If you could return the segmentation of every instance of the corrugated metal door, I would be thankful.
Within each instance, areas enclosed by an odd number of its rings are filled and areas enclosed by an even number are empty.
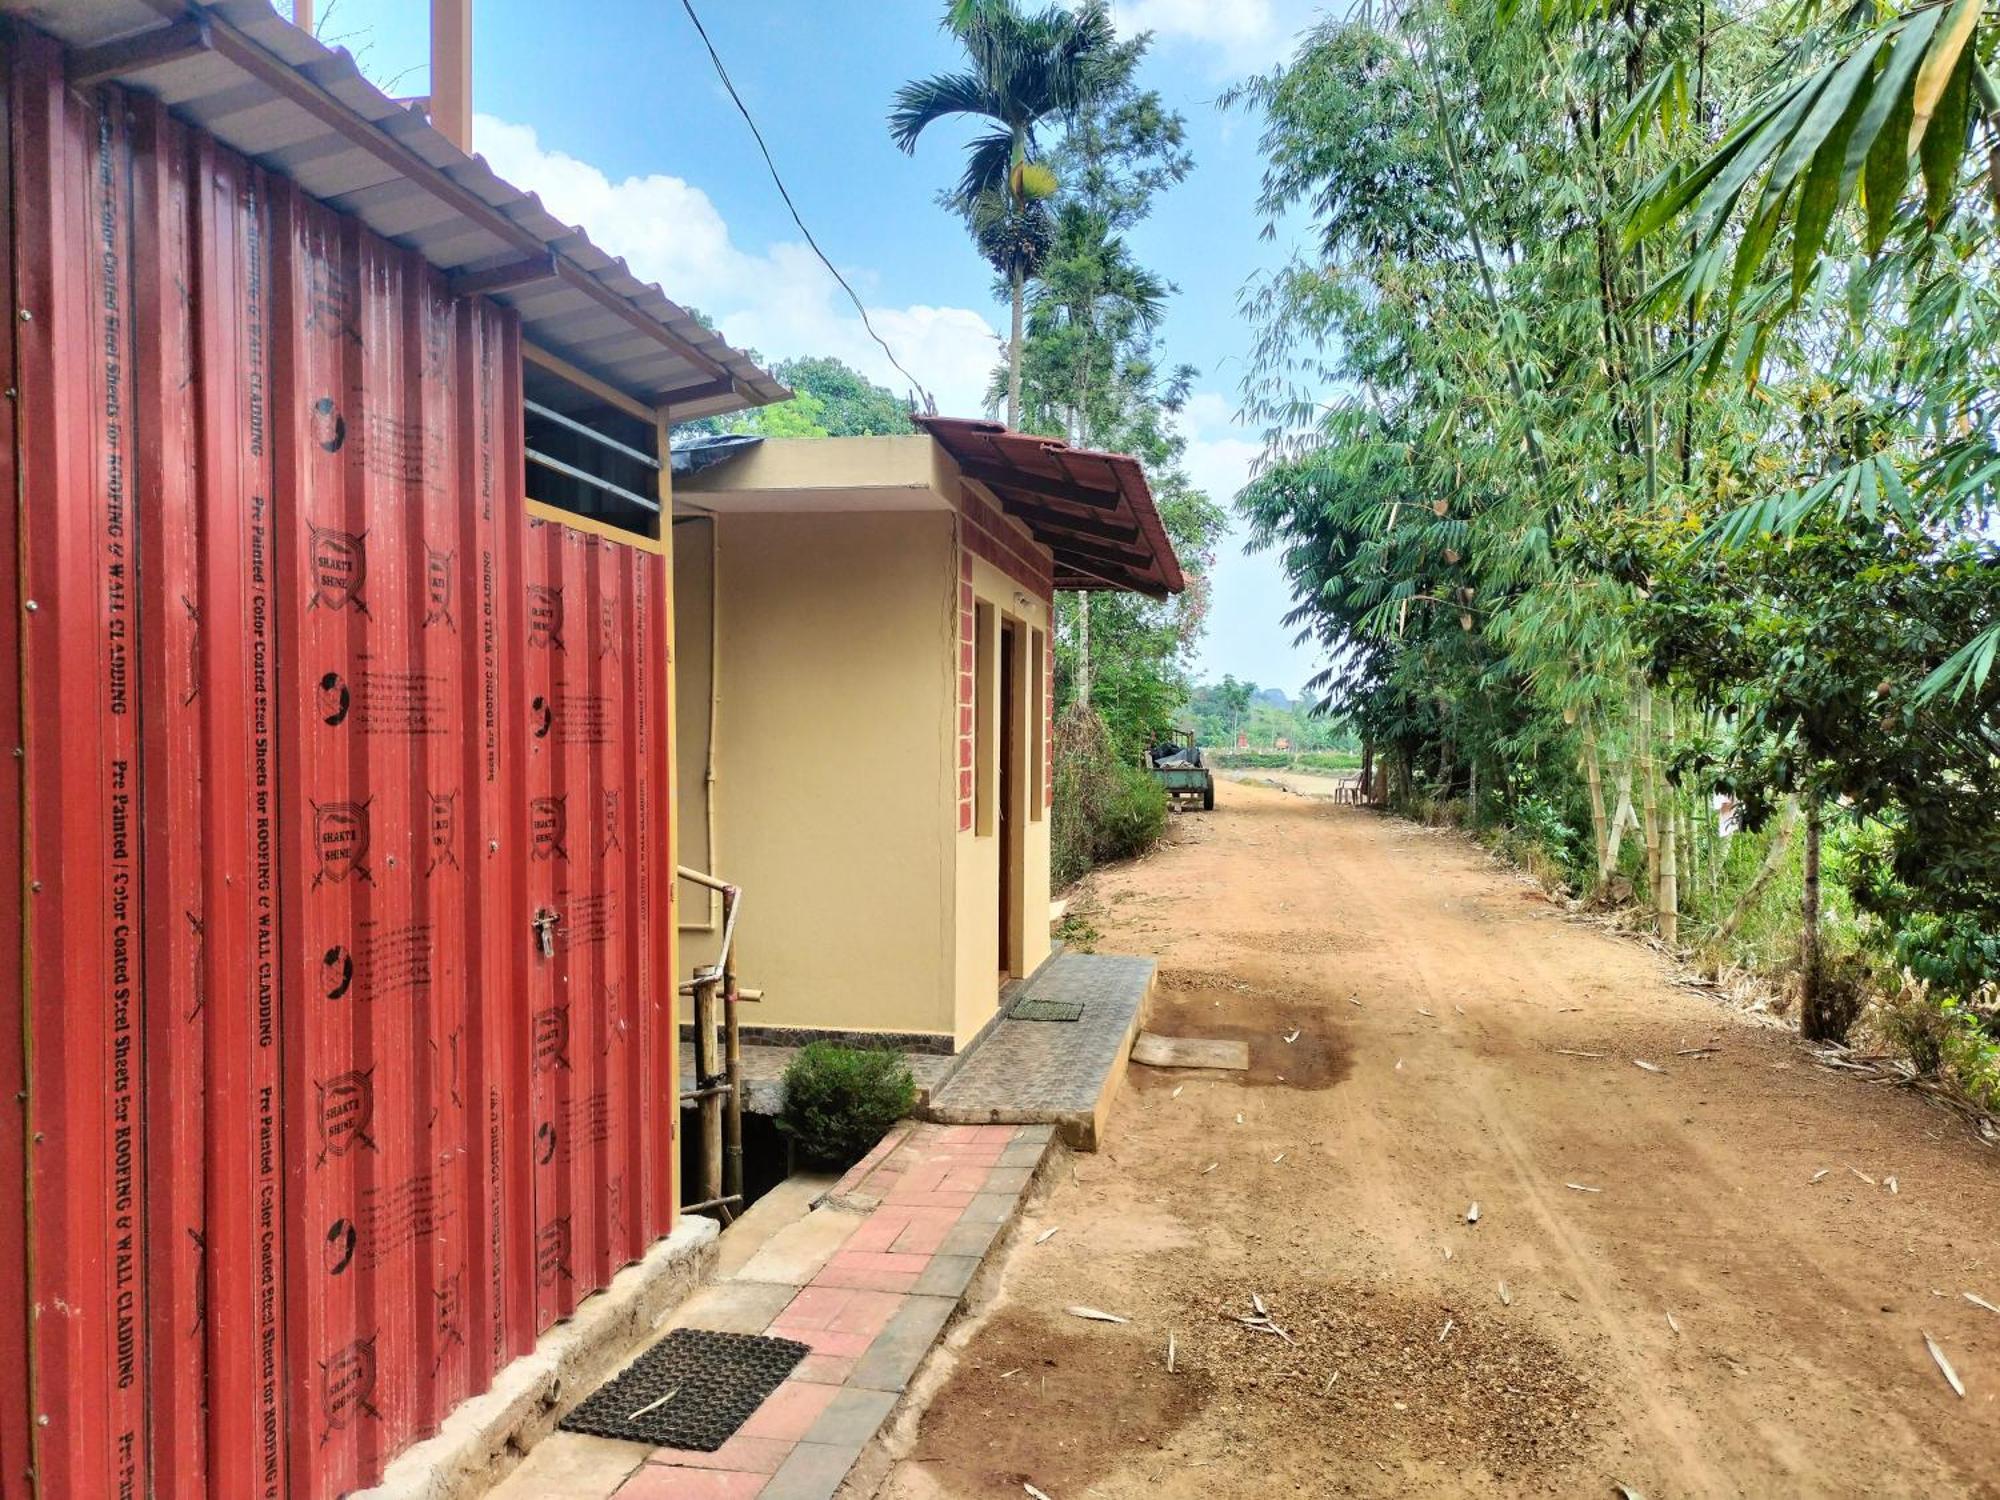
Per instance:
[[[561,524],[532,522],[526,551],[525,592],[528,627],[530,897],[547,934],[529,978],[533,1014],[537,1327],[545,1327],[572,1310],[581,1289],[602,1285],[616,1267],[635,1257],[668,1206],[657,1141],[647,1142],[666,1122],[646,1101],[666,1097],[674,1082],[661,1067],[662,1030],[673,1022],[663,944],[672,919],[651,904],[674,884],[658,863],[666,847],[665,808],[655,770],[664,763],[663,558]]]
[[[133,96],[65,87],[59,49],[27,30],[4,39],[11,233],[0,255],[14,303],[0,346],[17,398],[0,413],[0,736],[22,748],[15,794],[0,800],[1,932],[23,975],[23,1024],[0,1045],[0,1362],[30,1379],[0,1382],[0,1495],[325,1496],[357,1488],[671,1225],[672,1053],[664,568],[659,555],[525,520],[522,496],[518,328],[501,308],[451,296],[437,273]],[[545,960],[531,918],[539,904],[562,914]],[[565,599],[552,642],[546,600]]]

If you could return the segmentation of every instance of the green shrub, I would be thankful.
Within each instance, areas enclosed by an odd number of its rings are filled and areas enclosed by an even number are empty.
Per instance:
[[[1057,889],[1068,886],[1097,864],[1142,853],[1164,833],[1168,811],[1165,791],[1148,772],[1119,760],[1103,720],[1095,712],[1073,706],[1056,723],[1053,743],[1055,779],[1051,816],[1051,885]]]
[[[1595,874],[1595,852],[1589,831],[1568,821],[1563,810],[1541,796],[1527,796],[1518,800],[1511,811],[1514,830],[1539,849],[1545,857],[1562,870],[1562,884],[1583,887]]]
[[[2000,933],[1986,932],[1976,918],[1962,913],[1949,916],[1922,913],[1910,915],[1894,934],[1892,949],[1895,963],[1945,994],[1968,995],[2000,979]]]
[[[1923,1076],[1944,1078],[1975,1103],[1988,1110],[2000,1108],[2000,1045],[1992,1040],[1999,998],[1990,989],[1972,1001],[1932,994],[1922,979],[1907,974],[1900,994],[1882,1004],[1876,1016],[1876,1028]]]
[[[777,1124],[791,1137],[804,1161],[813,1166],[845,1167],[865,1156],[894,1123],[913,1109],[916,1090],[914,1078],[900,1052],[846,1047],[828,1041],[808,1043],[790,1062],[784,1076],[784,1107]]]
[[[1298,754],[1294,757],[1300,770],[1337,773],[1360,770],[1363,758],[1357,753],[1348,751],[1311,751]]]
[[[1099,859],[1119,859],[1143,853],[1163,835],[1168,815],[1168,799],[1164,788],[1156,778],[1139,769],[1121,766],[1099,815]]]

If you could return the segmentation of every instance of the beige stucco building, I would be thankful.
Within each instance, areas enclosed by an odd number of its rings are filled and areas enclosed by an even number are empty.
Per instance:
[[[994,1017],[1007,979],[1030,974],[1049,954],[1049,829],[1053,590],[1121,587],[1164,596],[1182,579],[1137,463],[1013,433],[991,423],[923,419],[920,436],[758,441],[675,481],[673,529],[679,824],[683,864],[715,871],[745,890],[735,941],[737,970],[764,996],[744,1024],[764,1029],[871,1033],[918,1050],[960,1050]],[[712,962],[720,945],[718,900],[685,883],[681,892],[683,968]]]

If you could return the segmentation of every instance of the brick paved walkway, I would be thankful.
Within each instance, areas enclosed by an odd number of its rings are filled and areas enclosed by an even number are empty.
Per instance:
[[[704,1287],[676,1312],[672,1325],[787,1337],[811,1345],[812,1352],[724,1447],[709,1455],[558,1433],[541,1442],[488,1500],[788,1500],[828,1500],[898,1402],[1004,1225],[1012,1219],[1053,1134],[1051,1126],[960,1126],[923,1123],[900,1125],[838,1183],[818,1208],[775,1234],[731,1276]]]

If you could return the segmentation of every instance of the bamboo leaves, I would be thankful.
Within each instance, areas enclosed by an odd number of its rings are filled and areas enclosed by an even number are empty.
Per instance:
[[[1655,290],[1700,314],[1719,281],[1719,253],[1731,224],[1741,217],[1723,313],[1734,313],[1757,278],[1789,218],[1789,308],[1804,298],[1841,205],[1853,200],[1862,213],[1866,249],[1876,255],[1897,227],[1914,159],[1924,182],[1923,219],[1939,225],[1952,205],[1975,111],[1976,32],[1983,13],[1980,0],[1939,0],[1877,25],[1846,46],[1839,56],[1782,84],[1746,111],[1708,156],[1690,168],[1672,162],[1638,190],[1626,208],[1621,241],[1628,249],[1690,215],[1698,222],[1684,261]],[[1630,149],[1638,120],[1658,116],[1665,134],[1675,114],[1676,64],[1652,79],[1621,115],[1613,142]]]
[[[1977,634],[1929,675],[1918,688],[1917,697],[1926,702],[1947,693],[1955,702],[1984,691],[2000,650],[2000,625],[1994,625]]]
[[[1683,0],[1607,17],[1598,0],[1556,0],[1508,30],[1444,0],[1413,0],[1393,13],[1325,20],[1264,89],[1267,212],[1309,215],[1317,243],[1245,304],[1260,332],[1245,404],[1274,431],[1270,465],[1239,500],[1256,543],[1280,552],[1299,604],[1291,617],[1333,663],[1318,681],[1374,748],[1390,800],[1502,819],[1583,897],[1650,908],[1660,931],[1738,942],[1746,913],[1784,888],[1755,855],[1724,871],[1719,842],[1809,798],[1825,820],[1876,820],[1866,850],[1841,842],[1842,875],[1879,860],[1865,892],[1921,914],[1944,913],[1983,933],[2000,920],[2000,849],[1963,814],[2000,796],[1993,713],[2000,677],[2000,585],[1991,529],[2000,479],[2000,247],[1988,216],[1960,211],[1965,140],[1986,127],[1986,9],[1950,0],[1889,11],[1849,7],[1751,15]]]
[[[1855,515],[1874,523],[1893,516],[1909,529],[1920,525],[1919,510],[1890,453],[1875,453],[1840,468],[1799,489],[1765,496],[1721,515],[1703,533],[1703,540],[1724,549],[1738,548],[1761,536],[1791,537],[1811,517],[1844,521]]]

